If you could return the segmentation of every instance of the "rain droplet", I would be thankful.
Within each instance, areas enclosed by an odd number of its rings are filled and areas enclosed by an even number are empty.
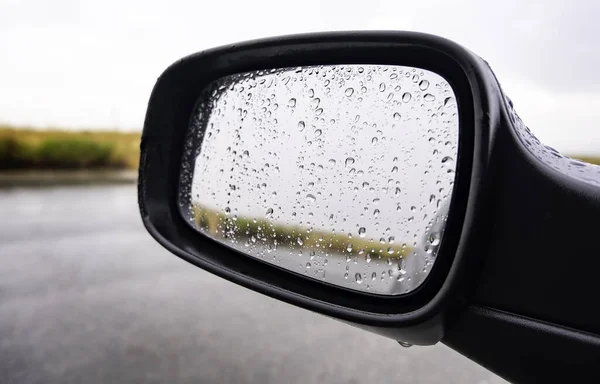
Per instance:
[[[384,92],[386,88],[385,83],[381,82],[383,83],[380,83],[379,87],[379,91],[382,92]]]
[[[310,98],[314,97],[314,93],[315,94],[313,89],[311,89],[313,88],[309,89],[308,94]]]
[[[349,158],[346,158],[345,163],[346,166],[349,166],[355,163],[355,159],[351,157],[347,157]]]
[[[329,159],[328,163],[332,166],[334,166],[336,164],[336,160],[334,159]]]
[[[355,276],[355,280],[357,284],[362,284],[362,274],[360,273],[356,273]]]
[[[353,92],[354,94],[354,89],[350,87],[345,90],[345,95],[348,97],[352,96]]]
[[[371,141],[372,144],[375,145],[377,144],[378,140],[378,138],[377,137],[373,137]]]
[[[455,100],[454,99],[453,97],[452,97],[447,97],[444,101],[444,107],[450,106],[448,105]]]
[[[299,236],[297,239],[297,243],[301,246],[303,246],[304,242],[303,241]]]
[[[293,107],[297,106],[296,105],[296,100],[295,98],[291,98],[288,102],[288,106]]]
[[[352,244],[350,243],[348,243],[346,247],[346,251],[348,252],[352,252]]]
[[[427,89],[429,86],[429,81],[427,80],[421,80],[421,82],[419,84],[419,88],[423,91],[427,90]]]
[[[401,116],[397,111],[395,114],[394,112],[393,118],[396,120],[400,120]]]
[[[410,102],[410,101],[412,97],[412,96],[409,92],[405,92],[402,97],[402,101],[406,103]]]
[[[426,94],[425,94],[423,98],[425,99],[423,100],[430,102],[435,101],[436,97],[432,94],[428,93]]]
[[[373,213],[374,216],[377,217],[379,215],[380,211],[379,209],[375,209]]]
[[[315,202],[316,201],[316,197],[315,196],[311,194],[307,194],[306,196],[306,200],[311,203]]]
[[[440,234],[436,232],[437,233],[431,233],[429,236],[428,241],[432,246],[436,246],[440,244]]]
[[[303,121],[299,121],[298,123],[298,127],[300,131],[304,130],[305,126],[305,122]]]
[[[361,237],[365,237],[366,231],[365,227],[360,227],[358,231],[359,236]]]
[[[273,208],[268,208],[268,210],[266,212],[265,216],[267,219],[271,217],[274,211]]]
[[[388,255],[389,254],[393,254],[394,253],[394,249],[393,247],[389,247],[387,250]]]
[[[451,162],[453,161],[453,158],[449,156],[444,156],[446,157],[443,157],[441,161],[442,163]]]
[[[391,171],[391,173],[397,173],[398,171],[398,167],[396,166],[394,166]]]
[[[322,130],[320,129],[318,129],[314,131],[315,136],[317,137],[321,136],[322,132]]]

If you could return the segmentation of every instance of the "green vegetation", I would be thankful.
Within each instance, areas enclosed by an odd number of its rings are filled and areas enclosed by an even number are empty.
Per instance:
[[[26,129],[0,125],[0,170],[51,169],[84,169],[107,168],[120,169],[129,168],[134,169],[138,167],[140,134],[111,131],[88,131],[42,130]]]
[[[393,259],[405,257],[412,252],[412,248],[404,244],[384,244],[361,238],[350,238],[342,233],[323,232],[295,226],[289,226],[262,219],[229,215],[198,205],[194,205],[193,210],[194,221],[198,228],[214,236],[234,240],[241,243],[250,241],[267,246],[277,244],[293,249],[324,250],[337,254],[348,253],[374,257],[380,256]]]
[[[588,156],[569,156],[572,158],[580,160],[584,162],[590,163],[593,164],[600,165],[600,157]]]

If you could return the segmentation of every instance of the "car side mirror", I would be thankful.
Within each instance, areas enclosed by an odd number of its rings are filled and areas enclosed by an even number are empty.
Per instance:
[[[361,34],[337,35],[305,36],[274,39],[207,51],[178,62],[162,75],[153,93],[144,131],[140,189],[142,210],[153,233],[181,257],[222,276],[272,296],[366,327],[380,326],[380,332],[409,344],[432,344],[443,337],[443,308],[452,301],[452,290],[460,284],[462,249],[460,238],[467,213],[467,195],[473,175],[475,110],[472,86],[457,57],[484,68],[482,61],[448,41],[417,34]],[[161,177],[161,198],[151,186],[154,177]],[[162,213],[152,215],[155,197]]]
[[[216,48],[181,59],[166,70],[158,80],[150,98],[142,137],[139,185],[139,208],[146,228],[159,243],[188,262],[245,287],[399,341],[403,344],[431,345],[441,340],[494,370],[503,350],[503,376],[519,379],[519,357],[531,356],[531,350],[514,351],[515,334],[505,330],[530,328],[519,316],[536,318],[535,333],[549,321],[558,327],[574,323],[544,298],[541,289],[555,290],[529,257],[532,252],[544,252],[547,265],[561,261],[555,251],[578,242],[579,233],[563,223],[576,220],[582,224],[579,229],[592,237],[596,213],[600,212],[600,171],[562,156],[533,137],[516,114],[486,62],[469,51],[445,39],[424,34],[403,32],[345,32],[279,37]],[[564,305],[575,305],[585,319],[600,317],[572,300],[572,293],[594,287],[592,278],[577,279],[555,294]],[[488,356],[476,348],[479,340],[506,345]],[[577,339],[550,328],[551,336],[577,344]],[[561,235],[562,244],[543,244],[543,238]],[[503,265],[517,265],[508,278],[502,274]],[[487,324],[483,328],[473,327],[470,335],[465,324]],[[495,309],[510,313],[509,317],[496,316]],[[579,245],[580,251],[592,250],[591,245]]]

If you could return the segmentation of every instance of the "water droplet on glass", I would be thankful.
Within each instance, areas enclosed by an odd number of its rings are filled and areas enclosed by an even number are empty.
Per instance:
[[[388,255],[389,254],[393,254],[394,253],[394,249],[393,247],[389,247],[387,250]]]
[[[426,94],[425,94],[423,98],[425,99],[423,100],[430,102],[435,101],[436,97],[432,94],[428,93]]]
[[[362,284],[362,274],[360,273],[356,273],[355,276],[355,280],[357,284]]]
[[[316,197],[315,196],[311,194],[307,194],[306,196],[306,200],[311,203],[315,202],[316,201]]]
[[[304,242],[303,241],[299,236],[297,239],[297,243],[301,246],[303,246]]]
[[[375,145],[377,144],[378,140],[378,138],[377,137],[373,137],[371,141],[372,144]]]
[[[412,97],[412,96],[409,92],[405,92],[402,97],[402,101],[405,103],[411,102],[410,101]]]
[[[355,163],[355,159],[351,157],[347,157],[349,158],[346,158],[345,163],[346,166],[349,166]]]
[[[444,107],[446,107],[450,105],[454,100],[454,98],[452,97],[447,97],[444,101]]]
[[[375,209],[373,213],[374,216],[377,217],[379,215],[380,211],[379,209]]]
[[[314,135],[317,137],[321,136],[322,132],[322,130],[320,129],[318,129],[314,131]]]
[[[428,238],[428,242],[433,246],[436,246],[440,244],[440,234],[436,232],[435,233],[431,233]]]
[[[350,87],[345,90],[345,95],[348,97],[352,96],[353,92],[354,94],[354,89]]]
[[[328,163],[332,166],[334,166],[336,164],[336,160],[334,159],[329,159]]]
[[[273,208],[268,208],[268,210],[266,212],[265,216],[267,219],[271,217],[274,211]]]
[[[391,171],[391,173],[397,173],[398,171],[398,167],[396,166],[394,166]]]
[[[297,106],[296,105],[296,99],[294,98],[290,98],[288,102],[288,106],[293,107]]]
[[[400,120],[401,116],[397,111],[395,114],[394,112],[393,118],[396,120]]]
[[[305,126],[305,122],[303,121],[299,121],[298,123],[298,127],[300,131],[304,130]]]
[[[358,231],[359,236],[361,237],[365,237],[366,232],[366,228],[364,227],[360,227]]]
[[[352,244],[350,243],[348,243],[346,247],[346,251],[351,253],[353,248]]]
[[[421,80],[421,82],[419,84],[419,88],[423,91],[427,90],[427,89],[429,86],[429,81],[427,80]]]
[[[382,92],[384,92],[386,88],[385,83],[381,82],[383,83],[380,83],[379,87],[379,91]]]

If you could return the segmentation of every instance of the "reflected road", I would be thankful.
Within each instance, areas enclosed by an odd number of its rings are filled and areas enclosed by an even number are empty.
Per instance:
[[[500,383],[500,379],[444,346],[402,348],[392,341],[265,297],[203,272],[172,255],[155,243],[142,227],[138,212],[134,185],[0,190],[0,337],[0,376],[3,383],[105,383],[109,382],[248,383],[304,383],[319,382],[342,383]]]

